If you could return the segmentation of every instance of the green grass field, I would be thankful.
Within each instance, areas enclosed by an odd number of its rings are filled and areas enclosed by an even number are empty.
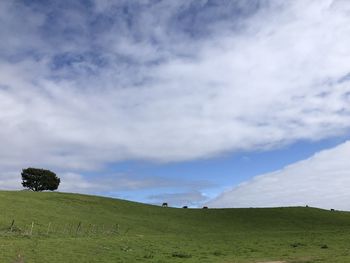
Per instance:
[[[290,263],[322,262],[341,263],[350,262],[350,213],[327,211],[313,208],[225,209],[190,209],[166,208],[101,197],[60,193],[11,192],[0,191],[0,262],[127,262],[258,262],[282,260]]]

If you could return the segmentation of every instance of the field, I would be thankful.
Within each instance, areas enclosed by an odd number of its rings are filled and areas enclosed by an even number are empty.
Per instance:
[[[166,208],[101,197],[61,193],[39,193],[23,191],[16,192],[0,191],[0,262],[76,262],[205,262],[261,262],[282,260],[289,263],[323,262],[340,263],[350,262],[350,213],[302,207],[297,208],[195,209]]]

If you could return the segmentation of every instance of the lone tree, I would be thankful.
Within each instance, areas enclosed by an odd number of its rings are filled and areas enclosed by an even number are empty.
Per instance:
[[[28,188],[34,191],[38,191],[49,190],[53,191],[57,189],[60,183],[60,178],[57,177],[56,174],[49,170],[33,168],[26,168],[28,169],[23,169],[21,174],[22,178],[22,183],[23,187]]]

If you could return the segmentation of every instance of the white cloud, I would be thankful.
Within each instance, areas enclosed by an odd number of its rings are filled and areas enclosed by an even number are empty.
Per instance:
[[[350,141],[331,149],[322,151],[307,159],[288,166],[279,171],[254,177],[254,178],[245,182],[230,190],[223,193],[208,203],[212,207],[259,207],[292,206],[304,206],[306,205],[330,209],[331,208],[345,210],[350,210],[350,194],[349,190],[350,182],[350,164],[349,160],[350,152]]]
[[[41,30],[47,26],[47,14],[26,7],[14,9],[12,5],[2,3],[2,13],[10,14],[3,17],[1,39],[12,40],[0,52],[0,166],[10,169],[32,165],[58,168],[67,172],[97,169],[107,163],[128,159],[141,159],[161,161],[178,161],[209,157],[229,151],[267,149],[287,144],[300,139],[317,140],[347,132],[350,127],[350,81],[338,81],[350,72],[350,18],[348,14],[350,3],[326,0],[312,1],[292,1],[269,5],[234,23],[228,19],[204,25],[210,38],[202,34],[197,38],[188,37],[182,27],[175,27],[174,17],[191,4],[168,5],[163,2],[153,6],[147,1],[142,2],[156,17],[142,11],[137,24],[128,27],[126,22],[107,25],[89,33],[88,18],[75,10],[65,14],[68,18],[55,23],[55,37]],[[13,40],[13,28],[26,28],[28,33]],[[111,1],[96,6],[98,12],[109,12]],[[63,55],[68,53],[72,58],[66,62]],[[227,7],[222,6],[217,14]],[[77,34],[65,34],[72,31]]]
[[[99,176],[91,176],[87,177],[77,173],[63,173],[58,175],[62,180],[58,191],[79,193],[102,194],[100,193],[114,195],[120,191],[146,191],[152,189],[157,189],[162,191],[166,191],[174,188],[186,191],[186,197],[184,195],[183,198],[190,198],[190,194],[191,192],[193,201],[198,201],[198,196],[203,188],[210,188],[214,187],[214,184],[207,181],[201,180],[193,181],[195,180],[179,180],[175,178],[166,178],[158,176],[141,176],[130,174],[103,174]],[[149,198],[155,200],[155,194]],[[180,195],[176,198],[180,199]],[[131,200],[135,200],[132,196]],[[174,195],[173,199],[175,199]]]

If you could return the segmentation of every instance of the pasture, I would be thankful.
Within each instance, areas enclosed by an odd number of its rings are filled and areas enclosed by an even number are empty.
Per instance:
[[[232,262],[242,263],[276,261],[284,261],[290,263],[324,262],[341,263],[350,262],[350,213],[302,207],[285,208],[243,209],[198,209],[166,208],[115,199],[75,194],[19,191],[0,191],[0,262],[32,262],[36,263],[75,262],[154,262],[158,263],[171,262]]]

